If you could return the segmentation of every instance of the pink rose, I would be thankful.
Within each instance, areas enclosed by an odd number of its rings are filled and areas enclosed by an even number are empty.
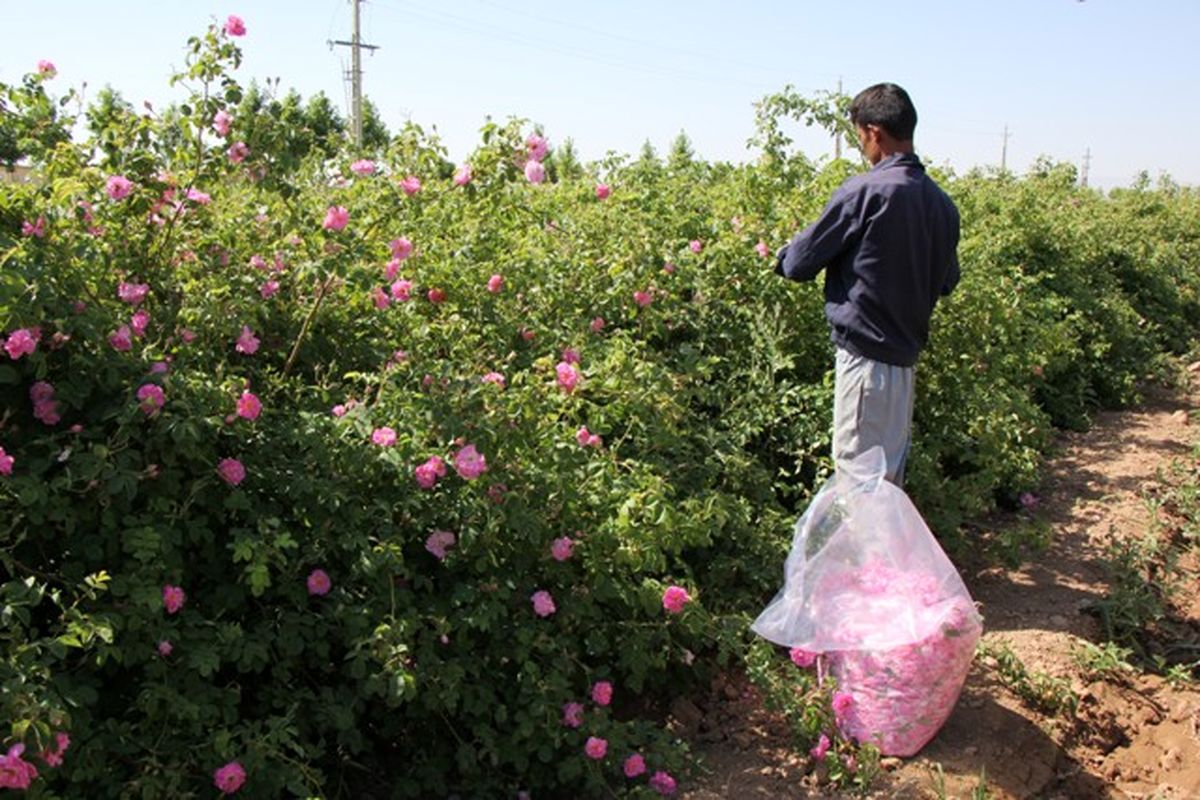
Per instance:
[[[412,196],[419,192],[421,188],[421,182],[416,176],[410,175],[400,181],[400,186],[407,196]]]
[[[230,36],[239,37],[245,35],[246,31],[244,21],[239,17],[235,15],[230,15],[227,19],[224,28],[225,33]]]
[[[505,387],[506,383],[504,376],[502,374],[493,371],[484,375],[481,380],[485,383],[491,383],[503,388]]]
[[[606,323],[603,317],[597,316],[591,322],[589,326],[592,333],[598,333],[604,329]]]
[[[585,752],[588,757],[595,760],[599,760],[605,757],[607,750],[607,741],[602,738],[593,736],[588,738],[585,744]]]
[[[22,235],[28,237],[44,238],[46,226],[46,221],[44,216],[38,216],[35,222],[23,221],[22,226]]]
[[[503,276],[499,274],[493,274],[489,279],[487,283],[487,290],[491,293],[495,294],[500,292],[503,286],[504,280]]]
[[[14,457],[8,454],[2,446],[0,446],[0,474],[7,476],[11,476],[15,461]]]
[[[609,185],[601,183],[596,185],[595,190],[595,195],[598,200],[605,200],[611,195],[611,189]]]
[[[186,599],[185,591],[180,587],[172,585],[164,585],[162,588],[162,603],[167,613],[172,615],[177,613],[184,606]]]
[[[662,600],[662,604],[665,610],[672,614],[678,614],[682,612],[685,605],[692,599],[685,589],[676,585],[672,585],[665,590]]]
[[[211,204],[211,197],[209,194],[194,188],[189,188],[187,191],[186,196],[188,200],[197,204],[205,206]]]
[[[275,295],[280,290],[280,285],[278,281],[272,279],[267,281],[259,287],[259,293],[263,299],[268,299]]]
[[[558,385],[564,393],[569,394],[575,390],[579,382],[581,376],[578,370],[573,364],[563,361],[556,365],[556,377]]]
[[[691,240],[688,245],[690,250],[694,253],[700,253],[703,248],[703,243],[699,240]]]
[[[121,325],[115,333],[111,334],[108,338],[109,344],[115,349],[122,352],[130,350],[132,345],[132,331],[128,325]]]
[[[636,753],[631,755],[624,761],[623,768],[623,772],[627,778],[634,778],[646,773],[646,766],[644,758],[641,754]]]
[[[395,430],[389,427],[385,426],[374,430],[371,437],[372,443],[381,447],[389,447],[395,444],[397,437]]]
[[[613,693],[613,688],[611,683],[607,681],[598,681],[593,685],[592,692],[592,698],[595,703],[600,706],[605,707],[611,704]]]
[[[577,430],[576,437],[577,443],[582,447],[597,447],[601,446],[602,442],[601,438],[597,435],[590,432],[586,426],[582,426]]]
[[[249,156],[250,151],[247,145],[243,141],[238,141],[229,147],[227,151],[227,156],[230,161],[235,164],[240,164]]]
[[[640,307],[645,307],[651,304],[653,300],[653,295],[649,292],[639,290],[632,293],[636,304]]]
[[[534,185],[540,184],[544,181],[546,176],[545,168],[540,161],[531,160],[526,163],[524,171],[527,180]]]
[[[376,169],[376,165],[371,159],[361,159],[354,162],[350,166],[350,170],[355,174],[361,176],[367,176],[373,174]]]
[[[477,451],[473,444],[467,444],[455,453],[453,460],[455,469],[459,476],[467,480],[474,480],[484,473],[487,468],[485,457]]]
[[[322,569],[316,568],[306,577],[306,588],[310,596],[325,596],[331,589],[331,580],[328,574]]]
[[[429,489],[433,488],[439,478],[446,474],[446,469],[444,461],[439,456],[432,456],[427,461],[415,468],[414,473],[419,486],[424,489]]]
[[[240,762],[232,761],[214,771],[213,776],[214,785],[224,794],[234,794],[242,787],[246,779],[246,773]]]
[[[398,261],[402,261],[406,259],[412,254],[414,247],[412,242],[407,237],[399,237],[390,241],[389,246],[394,260]]]
[[[526,147],[529,159],[535,162],[541,162],[547,154],[549,149],[548,140],[537,134],[532,134],[526,140]]]
[[[160,656],[164,658],[169,657],[173,651],[173,644],[168,640],[164,639],[159,641],[157,645],[157,651]]]
[[[791,648],[789,652],[790,659],[797,667],[806,668],[811,666],[816,662],[817,654],[813,652],[799,648]]]
[[[234,458],[225,458],[218,463],[217,470],[220,477],[232,486],[236,486],[240,484],[246,476],[246,472],[243,464],[238,460]]]
[[[20,742],[11,746],[5,755],[0,756],[0,788],[27,789],[38,775],[38,771],[36,767],[22,758],[26,746]]]
[[[760,257],[767,258],[771,255],[771,251],[764,241],[760,240],[755,246],[755,251]]]
[[[344,229],[348,223],[349,219],[349,212],[345,207],[337,206],[331,206],[327,210],[323,223],[323,228],[327,230],[340,231]]]
[[[391,285],[390,290],[392,297],[398,301],[408,301],[411,295],[412,285],[411,281],[404,279],[399,279]]]
[[[847,692],[835,692],[832,698],[831,704],[836,718],[839,719],[849,712],[853,705],[853,696]]]
[[[567,727],[575,729],[579,728],[582,724],[582,719],[584,711],[584,706],[577,702],[567,702],[562,708],[562,724]]]
[[[649,786],[660,794],[665,796],[674,794],[677,789],[677,785],[676,781],[669,773],[660,770],[655,772],[649,780]]]
[[[665,262],[662,269],[666,274],[673,274],[676,270],[676,265],[671,262]]]
[[[16,360],[35,351],[40,335],[35,335],[35,329],[20,328],[14,331],[9,336],[4,347],[10,358]]]
[[[563,562],[568,560],[572,557],[574,541],[569,537],[561,537],[553,540],[551,546],[551,555],[556,561]]]
[[[556,612],[556,607],[550,592],[544,590],[540,590],[531,595],[531,600],[534,612],[540,617],[548,617]]]
[[[817,743],[810,751],[812,758],[819,761],[823,759],[831,747],[831,743],[827,735],[822,732]]]
[[[444,302],[446,298],[446,294],[444,290],[438,287],[434,287],[427,291],[427,298],[429,302],[436,305]]]
[[[236,412],[239,417],[250,420],[256,420],[259,416],[262,409],[262,405],[258,397],[250,391],[245,390],[238,399],[236,405]]]
[[[227,137],[231,129],[231,124],[233,120],[232,116],[222,109],[215,114],[212,123],[212,129],[222,137]]]
[[[436,557],[438,560],[443,561],[447,556],[448,549],[456,544],[456,537],[453,532],[441,530],[434,530],[427,538],[425,545],[426,550]]]
[[[561,360],[569,364],[577,364],[581,363],[580,355],[575,349],[568,347],[563,349],[561,356]]]
[[[259,349],[260,341],[253,333],[249,326],[243,326],[242,332],[237,339],[235,348],[237,352],[252,356]]]
[[[133,183],[122,175],[111,175],[106,182],[106,191],[110,199],[117,201],[122,200],[130,194],[133,188]]]
[[[57,69],[53,62],[43,59],[37,62],[37,69],[40,75],[46,76],[48,78],[53,78],[57,73]]]
[[[150,314],[144,309],[139,309],[132,317],[130,321],[130,327],[134,335],[139,336],[143,336],[150,321]]]
[[[140,404],[139,407],[142,412],[148,416],[152,416],[160,409],[164,406],[165,402],[164,392],[160,386],[153,384],[143,384],[137,391],[136,396]]]
[[[473,177],[471,166],[468,164],[462,164],[455,173],[453,179],[454,186],[464,186],[470,183]]]

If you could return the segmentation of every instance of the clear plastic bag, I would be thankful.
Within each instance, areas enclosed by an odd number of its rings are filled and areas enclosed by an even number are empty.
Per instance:
[[[982,628],[981,619],[959,575],[904,492],[885,480],[884,451],[876,446],[862,455],[823,486],[796,525],[792,548],[785,564],[785,586],[751,626],[755,632],[772,642],[821,654],[840,690],[851,694],[852,702],[837,715],[843,733],[859,741],[876,744],[885,755],[908,756],[916,753],[934,736],[953,709],[967,675]]]

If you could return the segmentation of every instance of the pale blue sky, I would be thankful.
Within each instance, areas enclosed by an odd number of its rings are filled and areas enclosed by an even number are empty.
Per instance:
[[[609,151],[636,152],[647,138],[662,152],[682,128],[706,158],[742,160],[753,125],[752,101],[791,82],[804,92],[835,87],[840,76],[848,93],[885,79],[906,86],[918,108],[917,148],[928,160],[961,169],[1000,162],[1004,125],[1009,127],[1008,166],[1022,172],[1040,153],[1079,164],[1090,147],[1092,185],[1127,185],[1140,170],[1169,173],[1177,182],[1200,184],[1196,155],[1183,146],[1200,126],[1200,63],[1193,55],[1200,24],[1200,0],[914,0],[907,4],[887,2],[660,0],[517,4],[506,0],[372,0],[363,6],[364,40],[383,49],[364,57],[365,91],[393,128],[406,118],[437,128],[456,159],[470,152],[485,117],[523,116],[543,125],[552,143],[571,136],[587,160]],[[350,39],[351,6],[347,0],[118,0],[0,1],[4,45],[0,50],[0,80],[12,82],[44,57],[57,63],[61,84],[89,83],[88,94],[109,83],[137,105],[145,98],[161,105],[175,96],[166,84],[172,65],[182,64],[186,36],[200,32],[209,20],[236,13],[246,20],[241,81],[277,77],[306,96],[322,90],[345,109],[349,92],[343,79],[350,52],[327,47],[327,39]],[[827,137],[810,134],[799,139],[813,156],[832,151]]]

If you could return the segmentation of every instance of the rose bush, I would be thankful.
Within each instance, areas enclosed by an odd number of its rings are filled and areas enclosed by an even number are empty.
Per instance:
[[[74,144],[47,88],[50,70],[0,88],[2,157],[33,159],[38,179],[0,190],[0,508],[0,593],[5,763],[50,793],[157,797],[222,791],[247,796],[514,796],[517,792],[656,795],[673,792],[687,753],[660,724],[663,702],[742,646],[746,620],[774,590],[792,519],[827,469],[831,357],[819,289],[780,281],[762,244],[784,242],[855,165],[818,165],[789,150],[776,123],[798,109],[786,94],[763,106],[763,160],[750,166],[615,156],[582,169],[519,121],[486,124],[467,163],[451,163],[439,141],[412,124],[369,154],[304,145],[286,123],[240,112],[247,94],[233,76],[249,24],[232,18],[189,42],[185,102],[161,115],[139,114],[110,97],[89,111],[90,139]],[[1197,199],[1191,191],[1139,189],[1110,199],[1076,189],[1053,169],[1020,182],[973,176],[947,181],[964,212],[964,287],[942,307],[921,373],[911,491],[940,530],[1032,486],[1051,420],[1073,421],[1099,401],[1126,401],[1156,352],[1188,346],[1197,324]]]

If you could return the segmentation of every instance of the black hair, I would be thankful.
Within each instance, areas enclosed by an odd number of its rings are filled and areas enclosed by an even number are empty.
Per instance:
[[[898,85],[890,83],[880,83],[862,90],[853,100],[850,107],[850,120],[857,126],[878,125],[899,141],[911,140],[917,121],[917,112],[907,92]]]

